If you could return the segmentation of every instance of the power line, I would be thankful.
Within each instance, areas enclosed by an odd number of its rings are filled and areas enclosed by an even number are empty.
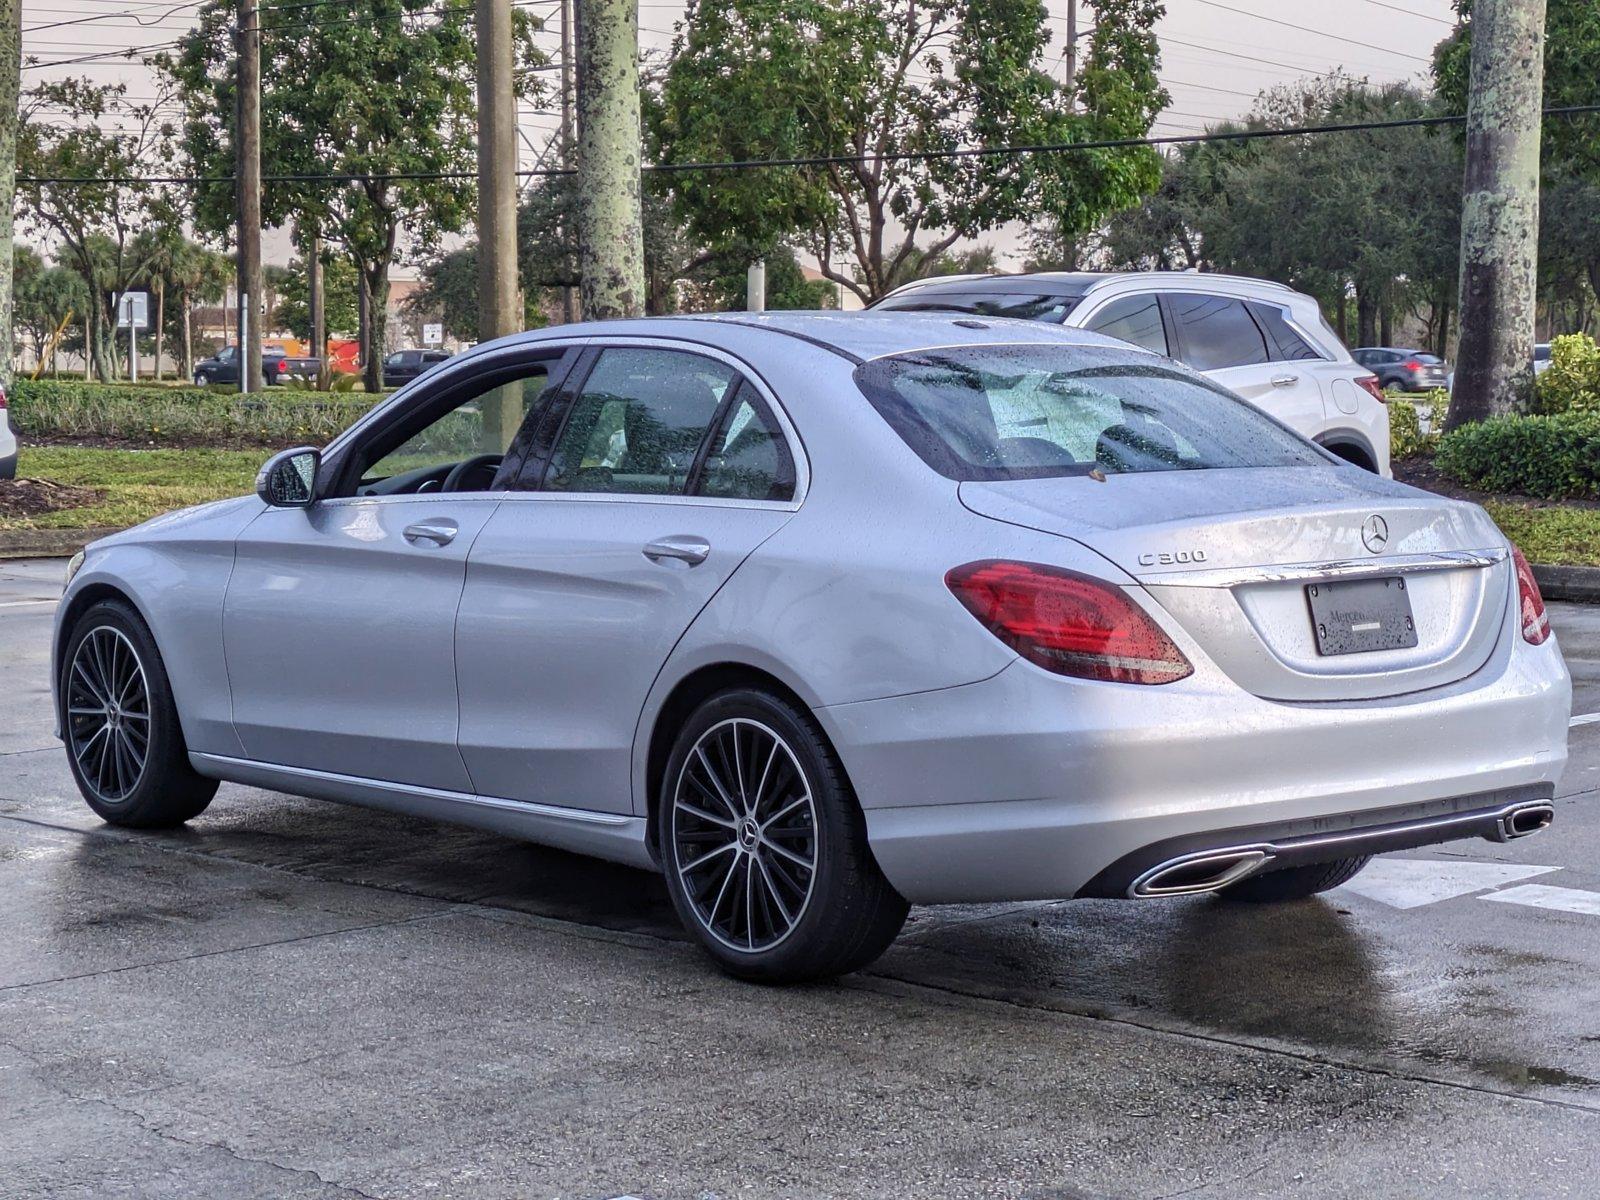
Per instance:
[[[1422,19],[1449,26],[1453,25],[1452,21],[1391,3],[1387,3],[1383,0],[1366,0],[1366,2],[1378,7]]]
[[[842,155],[825,155],[788,158],[645,164],[641,169],[649,173],[674,174],[687,172],[868,164],[876,162],[917,162],[1039,154],[1082,152],[1195,143],[1244,142],[1282,138],[1463,124],[1467,118],[1463,113],[1376,121],[1350,122],[1275,128],[1209,131],[1204,134],[1134,137],[1093,141]],[[476,179],[475,171],[431,171],[419,172],[263,175],[264,182],[346,183]],[[136,176],[20,177],[17,182],[31,185],[110,184],[116,185],[218,184],[235,182],[232,174],[208,176]],[[1600,113],[1600,104],[1550,107],[1541,111],[1545,117],[1572,117]],[[575,174],[572,169],[522,169],[515,173],[524,177],[557,177]]]
[[[1326,31],[1296,24],[1273,17],[1228,5],[1215,0],[1194,0],[1204,5],[1296,31],[1330,39],[1363,48],[1423,62],[1432,62],[1428,58],[1382,47]]]

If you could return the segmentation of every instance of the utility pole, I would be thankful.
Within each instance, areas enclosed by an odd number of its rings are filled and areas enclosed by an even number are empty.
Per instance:
[[[319,372],[319,376],[328,374],[324,276],[322,258],[322,242],[319,234],[313,233],[308,240],[307,262],[310,329],[313,355],[321,360],[322,368]]]
[[[479,341],[487,341],[521,330],[517,265],[517,125],[511,0],[476,0],[478,133],[478,203]],[[484,452],[501,452],[509,445],[522,418],[519,387],[508,385],[482,403]]]
[[[586,320],[642,315],[645,292],[643,254],[640,162],[641,156],[637,0],[583,0],[577,35],[577,175],[576,182],[582,310]]]
[[[1066,0],[1066,19],[1063,87],[1067,96],[1069,106],[1076,107],[1073,100],[1077,70],[1077,23],[1078,13],[1077,0]]]
[[[21,0],[0,0],[0,386],[8,395],[11,388],[13,358],[15,350],[14,317],[14,220],[17,147],[20,99],[21,36]]]
[[[1461,333],[1455,385],[1447,420],[1447,429],[1524,408],[1531,396],[1538,254],[1540,149],[1542,109],[1545,0],[1476,0],[1471,14],[1472,36],[1463,196],[1460,289]]]
[[[257,0],[240,0],[237,36],[237,102],[235,148],[235,167],[237,191],[237,264],[239,309],[238,318],[241,392],[257,392],[262,388],[260,332],[252,304],[259,310],[262,295],[261,236],[260,83],[260,27]]]
[[[561,102],[560,151],[562,169],[573,169],[575,137],[573,105],[573,62],[574,48],[573,25],[575,0],[561,0],[561,45],[560,80]],[[571,284],[561,288],[563,317],[564,323],[573,323],[577,318],[576,294]],[[574,265],[568,255],[564,264],[570,274]],[[574,215],[569,208],[569,219]]]
[[[758,313],[766,311],[766,268],[764,259],[756,259],[747,268],[747,311]]]

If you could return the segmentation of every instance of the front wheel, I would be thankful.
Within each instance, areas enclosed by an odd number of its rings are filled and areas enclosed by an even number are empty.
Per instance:
[[[1268,871],[1245,879],[1222,890],[1220,894],[1224,899],[1255,903],[1273,903],[1303,899],[1339,886],[1351,879],[1371,861],[1371,856],[1367,855]]]
[[[194,382],[196,386],[206,387],[212,382],[209,374],[205,372],[197,371],[194,376]]]
[[[135,828],[158,828],[179,825],[205,810],[218,788],[217,782],[200,776],[190,766],[168,678],[153,639],[140,617],[124,603],[106,600],[92,605],[77,621],[65,647],[60,685],[61,723],[72,775],[90,808],[108,823]]]
[[[901,929],[909,907],[882,875],[868,847],[864,818],[835,755],[807,715],[776,695],[744,689],[722,693],[703,703],[680,731],[662,781],[657,830],[669,892],[682,922],[726,972],[749,980],[787,983],[837,976],[865,966],[885,950]]]

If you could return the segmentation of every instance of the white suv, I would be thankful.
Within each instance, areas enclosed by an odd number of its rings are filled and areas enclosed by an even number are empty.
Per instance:
[[[873,307],[880,310],[949,311],[1052,322],[1107,334],[1179,360],[1200,371],[1344,459],[1385,476],[1390,475],[1389,413],[1376,378],[1353,359],[1323,318],[1316,300],[1280,284],[1259,279],[1190,272],[1128,272],[945,276],[918,281],[898,289]]]
[[[18,452],[17,440],[9,425],[7,405],[7,396],[3,384],[0,384],[0,479],[10,479],[16,475]]]

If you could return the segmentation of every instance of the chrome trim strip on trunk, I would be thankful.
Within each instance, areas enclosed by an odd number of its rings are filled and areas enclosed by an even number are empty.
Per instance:
[[[1327,562],[1161,572],[1141,572],[1135,576],[1142,583],[1159,586],[1230,588],[1243,585],[1282,582],[1312,582],[1324,580],[1413,574],[1437,570],[1490,567],[1505,561],[1510,552],[1503,547],[1478,550],[1444,551],[1355,560],[1339,560]]]

